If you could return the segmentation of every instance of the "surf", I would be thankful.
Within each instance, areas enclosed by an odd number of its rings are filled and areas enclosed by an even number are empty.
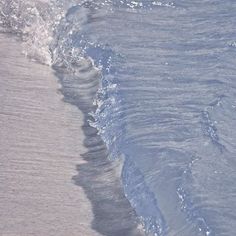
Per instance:
[[[49,5],[44,2],[39,2],[35,5],[29,7],[25,1],[18,5],[11,4],[1,5],[1,24],[21,37],[25,46],[25,51],[28,56],[43,63],[51,65],[60,79],[65,100],[83,110],[86,115],[86,125],[95,128],[101,138],[98,143],[104,142],[108,151],[107,158],[112,161],[120,160],[121,172],[119,177],[123,184],[123,190],[148,235],[233,235],[234,214],[231,207],[235,205],[234,196],[235,163],[233,159],[235,134],[230,128],[234,126],[235,84],[233,77],[234,73],[234,28],[233,23],[234,15],[230,8],[236,6],[232,1],[209,3],[208,1],[187,3],[186,1],[168,3],[164,1],[92,1],[75,2],[51,1]],[[9,11],[15,12],[11,17]],[[217,28],[217,24],[224,26]]]

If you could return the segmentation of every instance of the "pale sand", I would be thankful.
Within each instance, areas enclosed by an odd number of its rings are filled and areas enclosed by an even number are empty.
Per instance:
[[[0,236],[28,236],[32,235],[41,236],[83,236],[98,235],[90,226],[93,216],[90,203],[81,187],[74,184],[71,177],[77,174],[76,165],[86,163],[80,158],[80,154],[86,152],[86,148],[82,144],[84,137],[81,127],[83,123],[83,114],[75,107],[62,101],[62,96],[58,91],[58,83],[50,68],[30,61],[22,55],[20,43],[6,35],[0,34]]]

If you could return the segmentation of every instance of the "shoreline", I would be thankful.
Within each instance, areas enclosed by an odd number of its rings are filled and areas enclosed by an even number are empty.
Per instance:
[[[64,97],[64,101],[77,107],[83,113],[84,117],[82,128],[85,137],[83,143],[87,150],[80,156],[85,162],[76,166],[77,174],[73,176],[74,183],[83,188],[92,205],[94,216],[92,223],[92,228],[103,235],[110,236],[144,236],[145,234],[143,227],[140,222],[135,211],[131,206],[125,195],[121,178],[122,161],[120,160],[113,161],[109,160],[109,152],[107,149],[106,145],[98,133],[97,129],[89,125],[89,121],[93,120],[93,117],[89,114],[96,109],[96,107],[93,102],[99,88],[100,74],[98,70],[92,66],[91,61],[85,59],[80,61],[76,66],[76,75],[68,74],[67,70],[64,71],[64,68],[58,68],[54,67],[57,76],[62,87],[60,90]]]
[[[66,75],[45,65],[30,61],[22,53],[22,45],[13,35],[0,33],[0,53],[4,59],[0,63],[0,73],[2,77],[0,81],[1,106],[0,119],[1,128],[0,135],[1,156],[0,161],[0,182],[1,186],[0,197],[0,219],[1,223],[0,230],[3,236],[7,235],[22,236],[29,235],[46,236],[60,236],[74,235],[97,236],[101,235],[112,236],[143,236],[145,233],[139,224],[134,210],[124,195],[123,187],[118,173],[122,163],[109,161],[107,148],[95,128],[90,127],[88,120],[92,118],[88,114],[93,108],[93,98],[99,85],[96,77],[83,77],[87,73],[86,69],[92,69],[85,64],[81,70],[83,79],[73,80],[69,86],[72,90],[68,92]]]

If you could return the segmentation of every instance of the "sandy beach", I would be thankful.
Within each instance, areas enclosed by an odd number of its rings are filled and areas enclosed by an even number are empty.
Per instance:
[[[29,61],[22,53],[21,44],[8,35],[0,34],[0,97],[0,157],[0,180],[1,184],[0,199],[0,236],[28,236],[32,235],[43,236],[57,235],[61,236],[72,235],[100,235],[92,230],[90,224],[93,218],[91,206],[82,188],[73,183],[72,176],[77,174],[76,165],[87,163],[78,156],[87,150],[82,143],[84,138],[81,129],[83,121],[83,115],[76,107],[62,101],[62,95],[58,91],[59,85],[55,76],[49,67]]]
[[[0,236],[207,236],[234,236],[236,231],[236,129],[231,128],[236,126],[236,27],[236,1],[230,0],[204,1],[94,0],[0,0]]]

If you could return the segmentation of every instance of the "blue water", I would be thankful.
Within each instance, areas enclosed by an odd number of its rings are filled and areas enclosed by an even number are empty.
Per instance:
[[[76,62],[86,59],[93,62],[93,67],[100,71],[98,78],[100,87],[94,100],[96,109],[90,111],[91,116],[90,125],[97,128],[100,135],[108,147],[110,159],[120,159],[124,162],[121,176],[126,196],[142,222],[148,235],[157,235],[198,236],[202,235],[233,236],[236,231],[236,163],[235,159],[236,149],[236,29],[236,0],[205,0],[147,1],[125,1],[112,0],[108,1],[90,1],[74,4],[62,19],[54,32],[54,39],[50,46],[54,65],[67,68],[68,73],[76,74]],[[88,71],[86,78],[94,77]],[[75,87],[70,96],[77,93]],[[83,80],[83,76],[78,75],[78,79]]]

